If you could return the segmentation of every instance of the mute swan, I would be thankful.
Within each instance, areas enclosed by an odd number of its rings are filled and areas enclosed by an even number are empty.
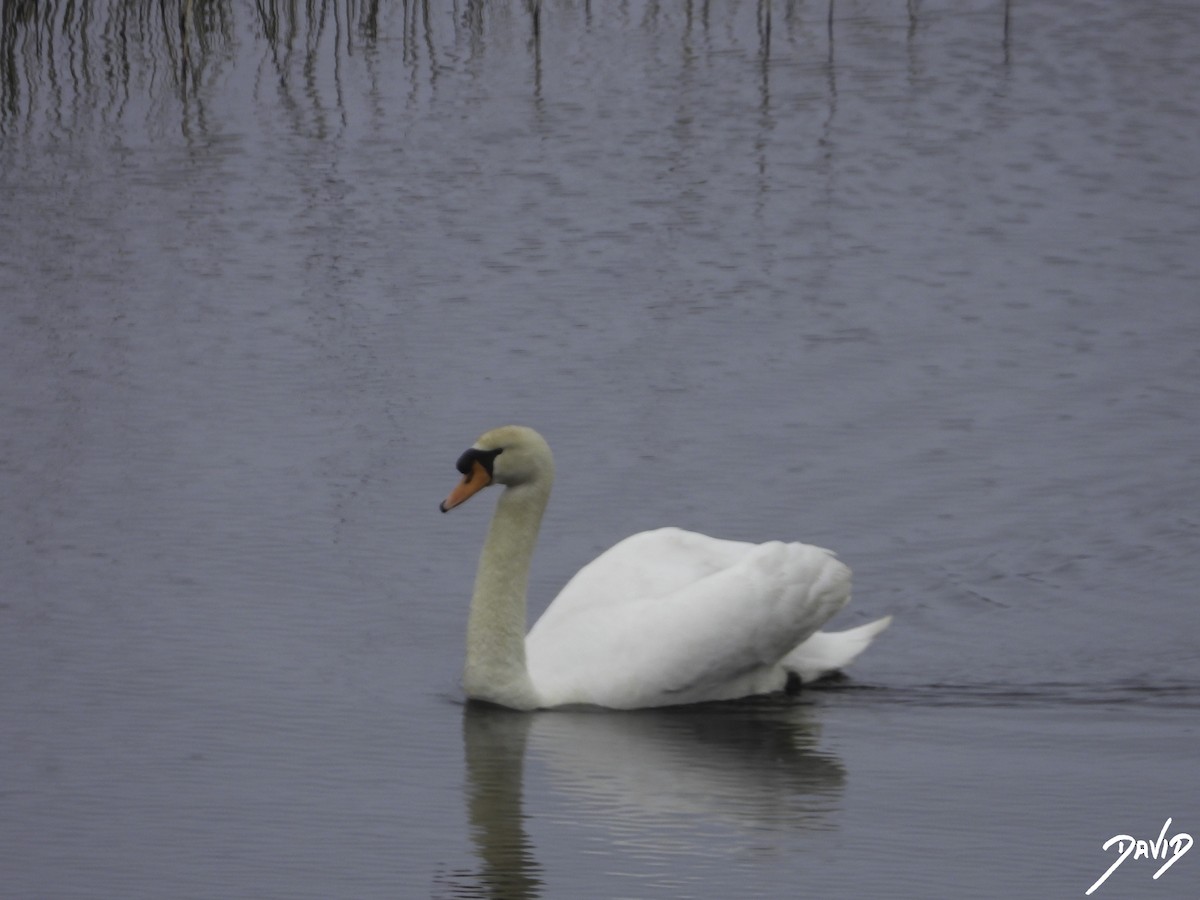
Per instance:
[[[837,634],[817,631],[850,599],[850,570],[827,550],[798,543],[743,544],[668,527],[636,534],[619,543],[576,573],[526,636],[526,591],[532,555],[554,476],[553,456],[544,438],[531,428],[509,425],[485,433],[456,463],[463,478],[439,507],[445,513],[493,482],[504,485],[484,544],[470,606],[463,685],[469,697],[523,710],[581,704],[626,709],[731,699],[780,691],[798,681],[807,682],[849,664],[890,622],[890,616]]]

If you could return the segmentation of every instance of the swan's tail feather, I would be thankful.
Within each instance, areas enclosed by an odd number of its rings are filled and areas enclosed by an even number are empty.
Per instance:
[[[784,668],[799,677],[801,683],[807,684],[834,673],[848,665],[866,649],[876,636],[889,626],[892,619],[890,615],[845,631],[831,633],[818,631],[790,652],[783,660]]]

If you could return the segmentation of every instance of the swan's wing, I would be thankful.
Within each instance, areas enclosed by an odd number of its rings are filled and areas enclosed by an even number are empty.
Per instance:
[[[571,578],[534,626],[535,630],[556,627],[556,623],[594,606],[610,609],[623,601],[652,600],[686,587],[742,561],[757,545],[751,543],[719,539],[673,527],[659,529],[635,534],[621,541],[582,568]]]
[[[729,697],[730,686],[775,668],[784,655],[811,635],[849,599],[850,571],[827,551],[809,545],[776,543],[757,545],[721,541],[672,529],[638,535],[617,546],[579,573],[530,632],[526,642],[529,673],[540,696],[549,704],[586,703],[615,707],[634,707]]]

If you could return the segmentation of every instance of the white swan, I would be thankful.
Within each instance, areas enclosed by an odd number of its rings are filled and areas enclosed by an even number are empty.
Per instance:
[[[554,476],[553,456],[543,437],[529,427],[506,426],[485,433],[456,463],[463,478],[440,507],[444,513],[493,482],[504,486],[483,548],[469,613],[464,685],[467,696],[522,710],[580,704],[625,709],[732,699],[783,690],[798,681],[807,682],[847,665],[890,623],[890,616],[837,634],[817,631],[850,599],[850,570],[825,549],[797,543],[754,544],[717,539],[671,527],[637,534],[619,543],[575,574],[526,637],[526,590],[531,559]]]

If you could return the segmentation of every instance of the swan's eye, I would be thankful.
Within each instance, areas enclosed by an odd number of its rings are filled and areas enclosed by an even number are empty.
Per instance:
[[[492,477],[495,457],[501,453],[503,448],[499,448],[492,450],[482,450],[475,448],[470,448],[461,455],[456,464],[457,471],[464,475],[469,475],[472,470],[473,463],[478,462],[484,469],[490,478]]]

